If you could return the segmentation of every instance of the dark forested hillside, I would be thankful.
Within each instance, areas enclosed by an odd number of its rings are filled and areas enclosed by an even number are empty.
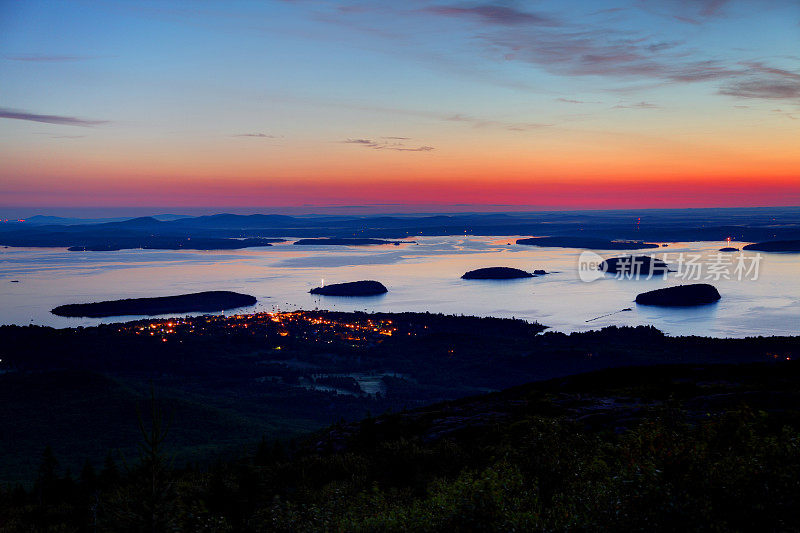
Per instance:
[[[123,463],[112,454],[67,473],[50,447],[42,450],[35,482],[27,488],[8,485],[0,491],[0,529],[11,531],[462,531],[557,530],[684,531],[707,530],[796,530],[800,523],[800,366],[784,359],[770,363],[730,365],[685,365],[613,369],[517,387],[506,391],[345,423],[293,440],[268,439],[210,464],[177,465],[163,446],[173,438],[169,406],[155,398],[141,403],[138,434],[139,450]]]
[[[178,463],[213,460],[249,445],[263,435],[292,438],[341,420],[357,420],[367,415],[400,410],[507,388],[538,380],[618,366],[686,363],[721,363],[783,360],[800,356],[800,338],[717,339],[668,337],[653,328],[608,328],[601,331],[567,335],[543,331],[544,327],[516,320],[406,313],[392,314],[297,312],[289,313],[151,320],[73,329],[0,326],[0,425],[13,430],[0,433],[0,482],[31,482],[43,447],[50,444],[64,467],[76,472],[88,458],[96,467],[110,449],[135,454],[136,406],[146,399],[152,386],[168,408],[176,414],[169,446]]]

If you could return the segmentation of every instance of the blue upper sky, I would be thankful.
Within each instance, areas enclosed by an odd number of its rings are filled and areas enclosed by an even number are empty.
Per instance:
[[[731,154],[746,156],[741,168],[756,169],[784,182],[798,176],[798,157],[786,152],[796,142],[800,115],[800,2],[796,0],[658,0],[486,2],[457,1],[329,2],[323,0],[196,2],[119,1],[97,2],[0,2],[0,155],[10,163],[0,174],[0,190],[12,203],[32,200],[66,178],[82,191],[101,186],[100,175],[131,184],[108,193],[106,202],[157,177],[173,183],[173,193],[192,176],[224,175],[244,188],[257,182],[274,188],[300,178],[331,182],[366,180],[384,165],[419,180],[468,178],[477,183],[490,168],[500,168],[506,181],[577,179],[589,169],[602,169],[598,176],[628,178],[644,150],[661,165],[685,159],[672,173],[688,180],[691,173],[741,179],[730,172]],[[581,155],[560,172],[558,162],[573,151]],[[295,202],[289,194],[278,203]]]

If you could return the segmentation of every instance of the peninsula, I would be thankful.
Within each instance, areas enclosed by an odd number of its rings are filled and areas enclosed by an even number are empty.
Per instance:
[[[750,251],[779,252],[800,253],[800,240],[777,240],[775,241],[769,241],[750,244],[743,247],[743,250]]]
[[[390,244],[399,245],[403,243],[408,243],[411,241],[398,241],[367,238],[309,238],[297,240],[292,244],[296,245],[323,245],[350,246],[383,245]]]
[[[140,315],[150,316],[174,313],[201,312],[214,312],[254,305],[258,299],[250,295],[227,291],[208,291],[174,296],[126,299],[82,304],[71,304],[58,306],[51,311],[55,315],[66,317],[82,317],[97,318],[115,316]]]
[[[563,236],[565,237],[537,237],[521,239],[516,240],[516,244],[543,247],[582,248],[587,249],[610,250],[632,250],[654,248],[659,248],[658,244],[647,243],[640,241],[618,240],[611,240],[599,238]]]

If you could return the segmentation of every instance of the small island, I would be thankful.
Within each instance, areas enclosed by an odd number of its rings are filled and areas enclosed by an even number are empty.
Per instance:
[[[297,240],[292,244],[296,245],[319,245],[352,246],[385,245],[399,245],[405,243],[410,243],[414,241],[398,241],[367,238],[309,238]]]
[[[576,248],[606,250],[635,250],[640,249],[659,248],[658,244],[647,243],[640,241],[616,240],[612,240],[588,237],[582,237],[564,236],[562,237],[539,237],[520,239],[516,240],[516,244],[521,245],[544,247]]]
[[[775,252],[779,252],[800,253],[800,240],[777,240],[775,241],[769,241],[752,244],[747,245],[743,247],[743,250],[752,251]]]
[[[254,305],[257,300],[254,296],[228,291],[206,291],[197,293],[160,297],[125,299],[82,304],[71,304],[58,306],[50,311],[55,315],[65,317],[79,317],[98,318],[114,316],[139,315],[153,316],[174,313],[201,312],[214,312]]]
[[[388,292],[387,288],[380,282],[372,280],[361,280],[363,281],[348,282],[329,285],[312,289],[308,292],[312,294],[330,296],[371,296],[383,294]]]
[[[672,307],[684,307],[710,304],[719,301],[721,297],[717,289],[713,286],[709,284],[690,284],[664,288],[646,292],[638,295],[635,300],[637,304]]]
[[[738,248],[732,247],[724,247],[717,250],[720,252],[738,252],[739,250]]]
[[[534,274],[518,269],[509,267],[487,267],[469,271],[461,276],[462,279],[473,279],[496,280],[527,278],[534,277]]]
[[[663,275],[669,272],[668,265],[663,261],[647,256],[624,256],[622,257],[610,258],[600,263],[599,270],[606,273],[636,277],[642,275],[652,276]]]

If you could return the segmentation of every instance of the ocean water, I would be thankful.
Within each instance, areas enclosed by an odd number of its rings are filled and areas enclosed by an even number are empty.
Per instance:
[[[663,279],[619,279],[609,274],[590,282],[580,280],[579,263],[583,250],[509,245],[518,237],[418,237],[415,244],[362,247],[294,246],[289,242],[268,247],[231,251],[126,250],[113,252],[74,252],[51,248],[0,248],[0,324],[36,324],[65,327],[130,320],[141,317],[115,317],[104,319],[62,318],[49,313],[56,305],[124,298],[169,295],[208,290],[231,290],[252,294],[260,300],[257,305],[239,312],[305,309],[384,311],[424,311],[483,316],[515,317],[537,322],[563,332],[582,331],[612,325],[652,325],[671,335],[699,335],[721,337],[800,334],[800,254],[762,254],[755,271],[738,278],[735,269],[738,254],[727,254],[733,264],[715,267],[723,274],[714,274],[712,264],[720,264],[717,251],[725,242],[671,243],[655,252],[659,258],[665,253],[672,268],[680,267],[680,254],[702,266],[699,280],[678,278],[676,272]],[[707,282],[716,285],[723,297],[717,304],[683,309],[637,306],[633,301],[639,292],[687,282]],[[374,278],[388,286],[389,294],[366,298],[319,297],[308,294],[310,288],[325,284]],[[542,277],[504,281],[461,280],[460,276],[468,270],[490,266],[509,266],[527,270],[544,269],[552,273]],[[619,256],[624,253],[597,251],[601,257]],[[752,267],[753,253],[744,256]]]

